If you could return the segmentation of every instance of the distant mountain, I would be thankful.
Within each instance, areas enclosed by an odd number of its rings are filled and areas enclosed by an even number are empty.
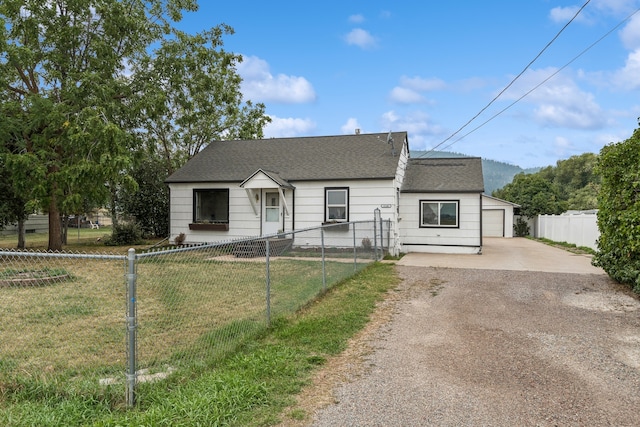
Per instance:
[[[537,172],[542,168],[534,168],[524,169],[518,166],[493,160],[483,158],[482,161],[484,185],[485,187],[485,194],[491,195],[494,190],[499,189],[512,182],[514,176],[522,172],[528,174]],[[459,153],[442,151],[411,151],[411,158],[419,158],[421,157],[436,158],[474,157]]]

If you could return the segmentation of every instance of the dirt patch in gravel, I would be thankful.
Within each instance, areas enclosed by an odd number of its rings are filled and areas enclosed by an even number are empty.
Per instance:
[[[351,340],[347,351],[331,360],[315,375],[312,383],[298,397],[298,404],[290,408],[295,417],[303,411],[314,416],[299,421],[285,415],[282,426],[389,425],[434,425],[551,426],[555,425],[630,426],[640,425],[640,332],[640,303],[636,295],[602,275],[412,267],[397,267],[403,281],[376,310],[368,327]]]

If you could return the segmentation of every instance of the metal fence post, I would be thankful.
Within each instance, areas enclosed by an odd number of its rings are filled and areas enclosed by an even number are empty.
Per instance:
[[[374,219],[373,223],[374,229],[373,236],[374,234],[374,257],[377,262],[378,260],[378,256],[377,235],[377,223],[376,219],[377,219],[379,213],[379,209],[377,207],[374,211]]]
[[[265,254],[266,260],[266,317],[267,327],[270,327],[271,308],[270,299],[270,251],[269,240],[267,237],[266,242],[266,256]]]
[[[322,268],[322,277],[323,291],[327,290],[326,280],[325,259],[325,253],[324,232],[324,227],[320,228],[321,234],[321,246]]]
[[[384,235],[383,220],[381,216],[379,217],[380,229],[380,243],[381,252],[380,259],[384,258]]]
[[[135,389],[137,380],[136,369],[136,331],[137,327],[136,318],[136,263],[135,265],[136,256],[134,247],[128,250],[128,272],[127,277],[128,287],[127,298],[127,320],[128,342],[128,367],[126,376],[127,390],[127,394],[126,398],[128,407],[132,407],[135,403]]]
[[[357,271],[357,253],[356,234],[356,224],[355,222],[352,224],[353,228],[353,242],[354,262],[354,272]]]

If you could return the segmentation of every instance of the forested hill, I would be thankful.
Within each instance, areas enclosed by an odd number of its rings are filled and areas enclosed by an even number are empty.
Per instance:
[[[512,182],[514,176],[519,173],[523,172],[528,173],[537,173],[542,168],[536,168],[524,169],[518,166],[493,160],[482,158],[484,184],[485,188],[485,194],[491,195],[494,190],[499,189]],[[410,151],[411,158],[418,158],[422,157],[437,158],[468,157],[472,157],[460,153],[441,151]]]

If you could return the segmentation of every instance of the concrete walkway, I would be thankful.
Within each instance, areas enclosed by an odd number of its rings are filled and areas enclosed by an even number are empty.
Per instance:
[[[565,250],[556,248],[537,241],[524,238],[484,238],[482,254],[477,255],[409,253],[396,263],[400,266],[414,266],[452,268],[505,270],[550,272],[555,273],[596,274],[606,274],[603,269],[591,265],[591,256],[574,254]]]

